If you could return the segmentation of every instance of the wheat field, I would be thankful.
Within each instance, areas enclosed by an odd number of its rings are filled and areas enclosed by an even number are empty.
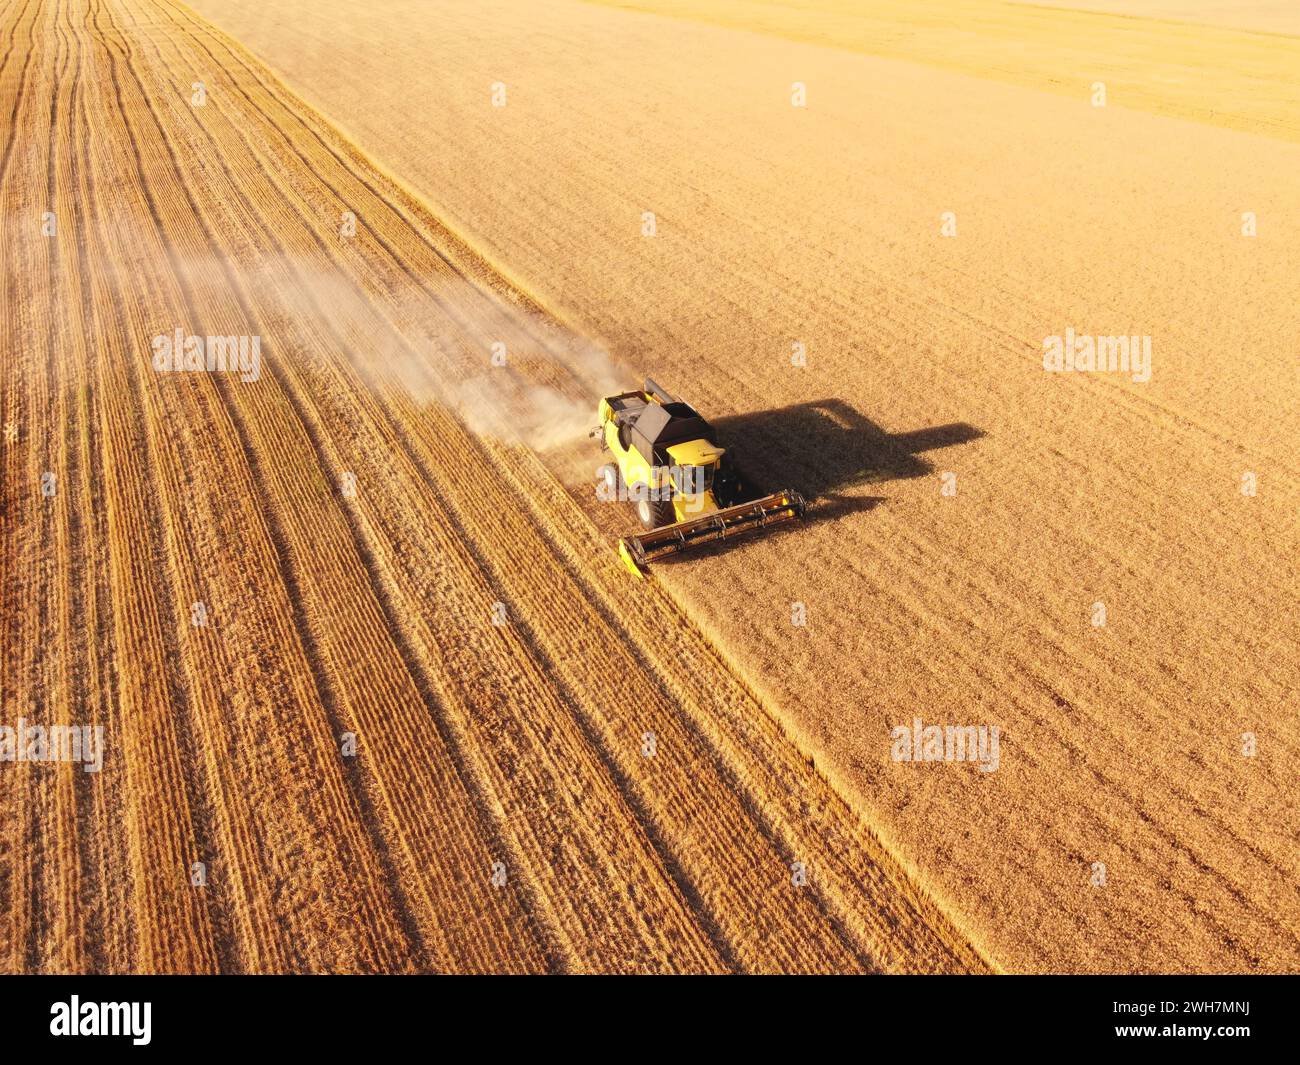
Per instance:
[[[104,728],[104,767],[0,763],[0,967],[5,971],[1087,972],[1300,971],[1298,552],[1300,375],[1300,38],[1222,14],[1069,10],[958,0],[935,5],[415,0],[266,5],[247,0],[17,0],[0,14],[0,243],[4,257],[2,723],[87,721]],[[809,496],[801,526],[664,564],[636,583],[611,549],[632,515],[594,498],[596,402],[648,375],[695,403],[757,481]],[[899,761],[894,730],[914,723],[998,728],[996,766]],[[1046,337],[1146,337],[1150,373],[1045,373]],[[255,337],[260,360],[215,373],[160,371],[157,352],[192,337]]]

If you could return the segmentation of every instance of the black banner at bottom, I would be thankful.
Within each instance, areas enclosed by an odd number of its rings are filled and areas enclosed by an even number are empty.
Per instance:
[[[1127,1046],[1181,1052],[1200,1046],[1218,1054],[1289,1049],[1300,978],[1215,976],[1055,977],[876,977],[829,987],[791,979],[749,981],[742,987],[704,989],[668,980],[584,981],[582,985],[524,982],[524,978],[470,981],[421,976],[113,977],[12,976],[0,981],[6,1016],[6,1048],[93,1052],[107,1047],[127,1052],[268,1049],[382,1052],[435,1038],[441,1046],[457,1036],[487,1053],[553,1053],[557,1045],[695,1051],[762,1039],[771,1050],[785,1044],[811,1050],[824,1041],[868,1049],[877,1039],[914,1040],[929,1053],[941,1048],[1102,1048]]]

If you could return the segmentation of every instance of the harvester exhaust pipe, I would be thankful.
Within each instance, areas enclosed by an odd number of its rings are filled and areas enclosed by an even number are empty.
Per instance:
[[[798,492],[788,490],[653,530],[636,536],[622,537],[619,542],[619,553],[626,567],[638,577],[643,577],[650,561],[749,531],[804,517],[806,502]]]

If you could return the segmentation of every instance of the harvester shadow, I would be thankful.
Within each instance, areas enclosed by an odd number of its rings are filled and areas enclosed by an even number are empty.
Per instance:
[[[889,433],[841,399],[826,399],[716,420],[720,445],[734,450],[746,482],[752,482],[754,494],[787,488],[801,492],[810,503],[860,485],[924,476],[936,469],[921,453],[969,442],[985,434],[967,423],[953,423],[899,433]],[[823,507],[810,507],[809,518],[820,508],[841,512],[862,507],[840,508],[838,504],[852,501],[827,499]]]
[[[849,514],[870,510],[886,501],[886,496],[845,494],[850,488],[897,479],[914,478],[934,472],[935,466],[920,453],[969,442],[985,435],[980,429],[965,423],[953,423],[900,433],[889,433],[840,399],[828,399],[715,420],[719,443],[740,457],[737,463],[745,486],[739,501],[749,501],[776,490],[790,489],[800,492],[810,504],[802,525],[836,520]],[[655,564],[674,564],[727,551],[736,541],[718,541],[686,555],[666,557]],[[798,529],[798,522],[773,530],[778,533]]]

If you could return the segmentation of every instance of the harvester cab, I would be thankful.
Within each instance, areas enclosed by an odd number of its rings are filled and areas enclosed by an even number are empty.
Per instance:
[[[727,452],[717,444],[712,428],[692,407],[647,379],[644,388],[603,399],[599,406],[600,425],[593,432],[615,460],[601,467],[599,491],[606,500],[624,498],[632,502],[644,533],[619,539],[619,553],[629,570],[642,577],[648,561],[739,533],[803,516],[806,504],[798,492],[788,491],[746,500],[746,489]]]

